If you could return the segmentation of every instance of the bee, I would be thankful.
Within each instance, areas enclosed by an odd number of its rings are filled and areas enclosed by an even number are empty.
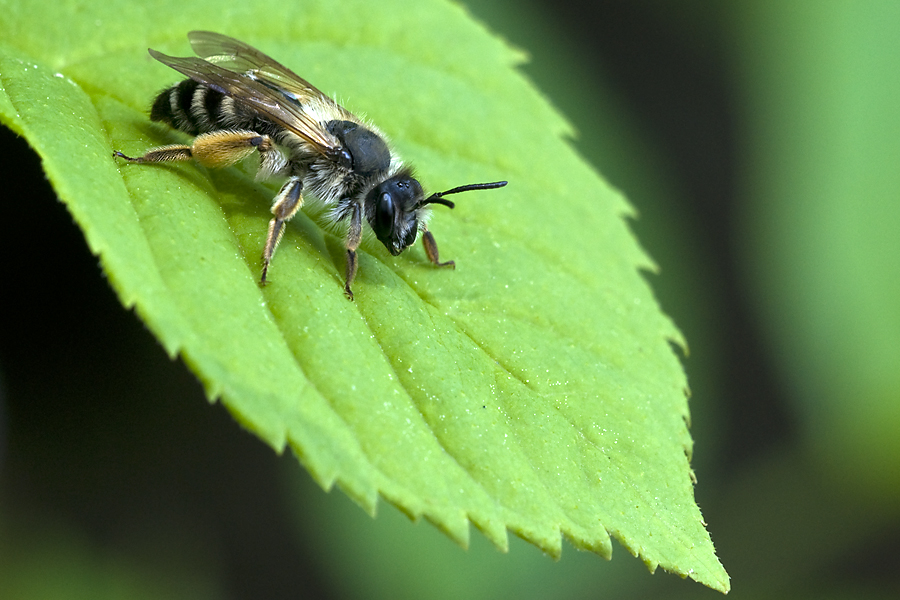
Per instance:
[[[307,195],[320,200],[328,209],[328,219],[346,224],[346,272],[344,292],[353,301],[351,286],[358,269],[357,249],[361,241],[364,217],[377,238],[395,257],[413,244],[421,231],[425,253],[433,265],[455,267],[454,261],[441,262],[435,238],[426,226],[431,204],[455,207],[445,196],[467,191],[505,187],[506,181],[464,185],[427,196],[412,170],[391,150],[384,134],[372,123],[356,116],[306,81],[264,53],[231,37],[207,31],[193,31],[187,35],[197,57],[171,57],[149,48],[150,56],[189,77],[157,95],[149,117],[195,137],[190,145],[168,145],[150,149],[143,156],[131,157],[116,151],[114,155],[132,163],[153,163],[195,160],[205,167],[218,168],[230,166],[257,152],[260,161],[256,179],[286,178],[274,199],[262,259],[261,285],[265,285],[269,267],[287,222],[297,213]]]

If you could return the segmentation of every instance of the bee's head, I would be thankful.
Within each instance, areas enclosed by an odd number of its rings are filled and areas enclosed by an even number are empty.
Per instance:
[[[379,241],[395,256],[414,243],[418,232],[418,212],[423,203],[424,193],[421,184],[410,175],[402,173],[389,178],[373,188],[369,193],[365,203],[367,219]]]
[[[407,171],[403,171],[377,185],[368,193],[365,203],[366,217],[376,236],[395,257],[415,242],[419,226],[420,209],[428,204],[441,204],[453,209],[454,203],[442,197],[445,195],[478,189],[490,189],[505,186],[506,182],[464,185],[444,192],[435,193],[425,198],[421,184]]]

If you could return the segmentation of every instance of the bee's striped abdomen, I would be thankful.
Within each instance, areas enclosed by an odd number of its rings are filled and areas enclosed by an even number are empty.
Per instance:
[[[152,120],[166,123],[174,128],[194,136],[228,127],[227,118],[229,111],[223,110],[223,102],[227,99],[224,94],[192,79],[187,79],[160,93],[153,104],[150,115]]]

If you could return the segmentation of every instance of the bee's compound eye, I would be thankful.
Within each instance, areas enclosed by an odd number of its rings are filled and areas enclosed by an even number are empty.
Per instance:
[[[395,212],[395,206],[391,194],[387,192],[384,192],[379,195],[375,208],[375,218],[372,224],[376,237],[380,240],[385,240],[390,238],[393,229]]]

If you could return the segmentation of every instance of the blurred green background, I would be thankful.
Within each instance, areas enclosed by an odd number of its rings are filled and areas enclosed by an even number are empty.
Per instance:
[[[900,3],[895,1],[639,0],[556,1],[471,0],[472,14],[532,57],[523,68],[581,132],[574,143],[608,180],[623,189],[642,215],[632,227],[662,269],[649,277],[665,309],[683,329],[691,345],[685,364],[691,380],[696,494],[737,598],[900,598],[900,181]],[[134,316],[122,309],[25,142],[5,130],[0,132],[4,186],[0,355],[0,598],[630,598],[717,597],[717,593],[663,572],[653,575],[619,546],[612,562],[567,548],[559,564],[517,539],[503,556],[476,532],[466,553],[426,523],[413,524],[387,505],[373,521],[340,493],[323,494],[290,456],[278,457],[236,425],[219,405],[210,406],[181,362],[171,362]]]

